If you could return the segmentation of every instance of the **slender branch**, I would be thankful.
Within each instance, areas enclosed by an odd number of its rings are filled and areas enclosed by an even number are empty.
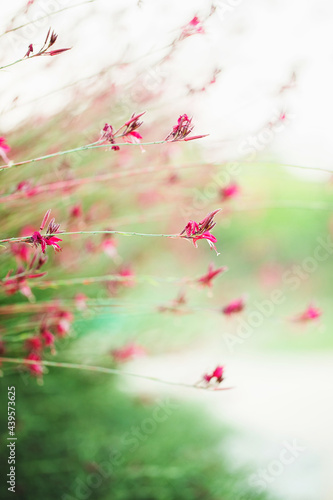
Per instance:
[[[89,185],[93,182],[105,182],[105,181],[130,177],[134,175],[142,175],[150,173],[154,173],[168,171],[177,171],[178,169],[195,168],[202,167],[204,163],[198,163],[196,164],[186,164],[178,166],[161,166],[157,167],[151,166],[140,168],[130,169],[122,171],[103,174],[91,177],[70,179],[42,185],[31,188],[34,196],[41,193],[67,189],[88,184]],[[9,195],[0,197],[0,203],[28,197],[25,192],[18,192]]]
[[[38,363],[45,366],[73,369],[85,371],[91,371],[99,373],[120,375],[138,378],[168,385],[177,386],[195,389],[214,391],[223,391],[232,389],[232,387],[222,387],[224,388],[216,387],[202,386],[183,383],[165,380],[158,378],[124,371],[117,369],[82,364],[78,364],[62,362],[43,361],[38,361]],[[17,358],[12,358],[0,357],[0,362],[4,362],[28,365],[37,363],[35,360],[28,360]]]
[[[52,16],[60,13],[67,10],[97,1],[98,0],[87,0],[77,4],[68,6],[40,17],[38,18],[23,24],[13,28],[10,28],[0,35],[0,38],[9,33],[14,32],[27,26],[31,24],[34,24],[44,19],[48,18]]]
[[[86,285],[103,282],[129,282],[127,281],[137,282],[164,283],[185,283],[195,281],[197,279],[166,277],[166,278],[147,275],[124,276],[118,275],[109,275],[105,276],[88,277],[57,280],[49,281],[30,281],[30,287],[39,288],[56,288],[62,286],[69,286],[81,284]],[[9,280],[10,280],[22,277],[29,277],[29,271],[15,275],[0,280],[4,284]]]
[[[19,166],[25,165],[41,161],[52,158],[69,154],[81,151],[103,148],[106,149],[110,148],[114,146],[124,146],[128,145],[137,146],[144,146],[162,144],[171,142],[163,140],[164,141],[158,141],[142,143],[131,143],[125,142],[112,144],[96,145],[91,145],[91,144],[67,150],[54,153],[31,159],[20,162],[12,163],[0,166],[0,171],[5,170]]]
[[[131,232],[125,232],[113,230],[109,231],[82,231],[66,232],[62,232],[51,234],[46,235],[49,236],[59,236],[81,234],[93,235],[98,234],[115,234],[125,236],[131,236],[154,237],[177,238],[191,239],[186,236],[181,236],[178,234],[151,234]],[[0,240],[0,243],[11,242],[24,242],[28,244],[30,237],[23,237],[9,238]]]

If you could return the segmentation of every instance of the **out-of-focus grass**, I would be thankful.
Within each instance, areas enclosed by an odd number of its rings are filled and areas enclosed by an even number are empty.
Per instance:
[[[175,499],[186,500],[234,500],[239,499],[266,500],[268,496],[250,490],[245,471],[236,471],[228,459],[228,451],[224,444],[227,430],[216,425],[203,413],[198,414],[197,409],[166,398],[155,400],[148,396],[135,399],[128,397],[116,391],[113,378],[92,374],[72,373],[57,371],[46,376],[42,387],[36,385],[33,381],[14,374],[1,381],[2,402],[5,403],[7,385],[16,387],[17,437],[16,497],[20,499],[34,498],[42,500],[92,498],[102,500],[171,500]],[[1,412],[1,429],[6,429],[5,412]],[[4,490],[2,498],[11,498],[10,493]],[[5,431],[2,435],[2,446],[6,441]]]

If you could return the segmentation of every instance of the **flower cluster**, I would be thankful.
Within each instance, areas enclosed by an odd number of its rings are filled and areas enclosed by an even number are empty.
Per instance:
[[[100,135],[99,142],[108,142],[113,145],[111,149],[117,151],[120,149],[118,145],[114,145],[117,137],[122,138],[123,141],[129,143],[139,143],[142,138],[141,134],[136,130],[144,123],[139,119],[146,113],[143,112],[137,115],[133,113],[130,119],[126,122],[115,132],[111,124],[106,123],[103,128]]]
[[[209,232],[214,228],[216,224],[213,220],[216,214],[221,211],[221,209],[217,209],[206,216],[203,220],[198,223],[194,221],[190,220],[182,231],[179,236],[185,238],[192,239],[194,246],[197,247],[197,241],[201,239],[206,239],[211,247],[216,251],[217,255],[219,255],[215,246],[215,244],[217,241],[216,237]]]
[[[59,246],[58,242],[63,240],[53,235],[59,232],[60,224],[55,223],[54,217],[49,223],[47,229],[45,237],[39,231],[35,231],[32,236],[27,239],[28,242],[33,244],[34,248],[40,246],[43,253],[45,253],[47,246],[52,246],[55,251],[61,251],[61,247]],[[43,219],[42,223],[40,227],[40,231],[43,230],[48,220],[51,210],[48,210],[45,215]]]
[[[56,338],[62,338],[68,334],[73,320],[73,316],[71,312],[62,309],[57,306],[51,306],[47,312],[47,320],[44,319],[41,324],[38,333],[28,338],[25,342],[25,348],[28,352],[28,353],[24,360],[29,361],[26,366],[31,375],[38,377],[43,376],[42,356],[45,349],[50,349],[51,354],[55,354],[55,344]],[[54,335],[51,330],[55,331]],[[30,361],[36,361],[33,363]]]
[[[43,56],[54,56],[64,52],[70,50],[70,48],[59,49],[53,50],[49,50],[55,43],[58,37],[58,35],[53,31],[51,31],[51,27],[48,31],[45,41],[41,49],[36,53],[32,56],[31,55],[34,51],[33,44],[29,44],[27,53],[23,56],[29,58],[30,56],[32,57]]]

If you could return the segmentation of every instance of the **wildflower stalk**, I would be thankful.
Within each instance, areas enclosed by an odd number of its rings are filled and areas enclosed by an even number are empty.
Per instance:
[[[43,366],[73,369],[107,374],[112,375],[120,375],[138,378],[163,384],[168,385],[197,389],[213,391],[220,391],[233,389],[230,387],[212,387],[195,385],[165,380],[155,377],[123,371],[118,369],[96,366],[81,364],[47,361],[42,360],[37,362]],[[28,364],[36,364],[36,360],[31,360],[16,358],[12,358],[0,357],[0,362],[4,362],[27,365]]]
[[[176,238],[186,238],[185,236],[181,236],[178,234],[153,234],[130,232],[126,232],[113,230],[109,231],[105,230],[106,231],[81,231],[67,232],[51,233],[47,236],[55,236],[74,235],[78,234],[82,235],[111,234],[115,234],[125,236],[130,236],[153,237]],[[19,237],[3,239],[0,240],[0,243],[13,242],[29,242],[30,238],[25,236],[23,237]]]
[[[20,162],[12,163],[0,166],[0,171],[5,170],[19,166],[25,165],[37,162],[56,157],[78,152],[88,150],[96,149],[101,148],[108,149],[110,146],[106,144],[101,145],[94,143],[90,144],[67,150],[57,152],[31,159]],[[162,140],[164,141],[157,141],[142,143],[127,143],[125,142],[112,144],[112,146],[122,146],[129,145],[140,146],[144,146],[162,144],[168,143],[169,141]]]
[[[7,30],[0,35],[0,38],[9,33],[14,32],[27,26],[31,24],[34,24],[39,22],[40,21],[60,13],[67,10],[97,1],[98,0],[86,0],[76,4],[68,6],[53,12],[51,12],[45,15],[33,20],[18,26]]]

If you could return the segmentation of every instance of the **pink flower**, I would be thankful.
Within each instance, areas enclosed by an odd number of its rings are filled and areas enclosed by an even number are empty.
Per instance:
[[[32,52],[33,54],[33,44],[29,44],[27,53],[26,53],[24,57],[29,57]]]
[[[208,271],[206,274],[197,280],[200,285],[204,287],[212,287],[213,284],[212,281],[215,278],[221,273],[222,273],[228,270],[226,266],[219,268],[214,269],[214,265],[212,262],[209,266]]]
[[[102,244],[102,248],[105,254],[109,257],[114,258],[117,254],[117,242],[112,236],[108,236],[103,240]]]
[[[49,222],[45,237],[44,235],[43,237],[39,231],[35,231],[29,239],[28,237],[28,242],[33,244],[36,247],[40,246],[44,254],[47,246],[52,246],[55,251],[61,251],[61,247],[59,246],[58,241],[63,241],[52,234],[60,232],[59,231],[60,224],[55,223],[55,219],[54,218]],[[48,220],[51,210],[48,210],[44,216],[39,230],[43,230]]]
[[[171,301],[169,305],[163,305],[158,307],[158,311],[164,313],[164,312],[171,313],[180,314],[187,313],[185,312],[183,306],[187,304],[187,300],[186,295],[184,291],[181,291],[176,298]]]
[[[206,239],[211,247],[216,251],[217,255],[219,255],[215,246],[215,244],[217,241],[216,237],[209,232],[209,231],[215,227],[216,223],[213,221],[214,217],[221,209],[217,209],[206,216],[203,220],[198,223],[194,221],[190,220],[187,224],[184,229],[179,236],[185,238],[192,239],[194,245],[197,249],[197,241],[201,239]]]
[[[119,275],[121,278],[125,278],[120,281],[121,284],[126,287],[133,287],[135,284],[134,277],[135,279],[135,274],[131,267],[129,266],[125,267],[124,267],[120,270]]]
[[[221,189],[220,194],[221,192],[222,201],[226,201],[226,200],[234,198],[238,196],[240,192],[239,187],[236,183],[233,183]]]
[[[47,330],[46,328],[42,328],[41,332],[41,336],[46,347],[54,347],[55,338],[51,331]]]
[[[180,36],[180,40],[182,40],[190,36],[197,34],[203,34],[204,30],[200,21],[198,17],[196,16],[185,26],[184,27]]]
[[[9,271],[6,277],[3,281],[4,290],[6,295],[13,295],[19,291],[30,300],[30,299],[34,299],[30,288],[28,284],[27,279],[31,279],[41,277],[47,273],[38,273],[33,274],[25,270],[22,266],[18,266],[17,270],[15,275],[11,277],[11,271]]]
[[[204,382],[209,383],[210,383],[214,378],[217,383],[221,383],[223,380],[224,367],[220,365],[219,364],[211,374],[204,374],[203,379]]]
[[[28,338],[25,343],[25,346],[28,351],[37,352],[41,351],[43,347],[42,341],[40,337],[38,336],[34,336],[29,338]]]
[[[87,307],[87,297],[86,295],[82,293],[78,293],[75,297],[75,303],[77,310],[82,311],[86,309]]]
[[[188,118],[187,114],[182,114],[178,119],[177,125],[174,126],[171,133],[165,138],[165,141],[176,141],[185,139],[191,132],[192,131],[194,127],[191,122],[192,122],[192,118]]]
[[[39,377],[43,375],[43,368],[41,363],[41,358],[38,354],[34,353],[30,353],[25,359],[28,361],[36,361],[36,363],[26,363],[27,368],[29,369],[31,375]]]
[[[45,253],[46,247],[47,246],[51,246],[53,247],[55,251],[61,251],[61,247],[59,246],[58,242],[62,240],[54,236],[42,236],[39,232],[35,231],[32,235],[30,239],[34,246],[36,247],[40,244],[43,253]]]
[[[73,206],[72,205],[70,212],[70,216],[73,218],[78,218],[82,217],[82,208],[80,204],[78,204]]]
[[[11,253],[20,261],[27,263],[30,257],[31,252],[31,248],[28,246],[22,243],[13,243],[11,246]]]
[[[228,315],[228,316],[233,314],[241,312],[245,307],[245,303],[243,298],[242,298],[231,301],[227,306],[225,306],[222,310],[223,314]]]
[[[7,143],[5,138],[4,137],[0,137],[0,155],[5,163],[7,164],[9,163],[9,159],[7,156],[7,154],[10,150],[11,149]]]
[[[294,318],[294,321],[303,322],[312,321],[317,319],[322,315],[322,311],[312,305],[310,305],[305,311]]]
[[[146,353],[145,349],[138,345],[134,343],[129,343],[129,344],[121,348],[112,350],[111,353],[115,361],[120,363],[123,362],[129,361],[136,358],[146,356],[147,353]]]

